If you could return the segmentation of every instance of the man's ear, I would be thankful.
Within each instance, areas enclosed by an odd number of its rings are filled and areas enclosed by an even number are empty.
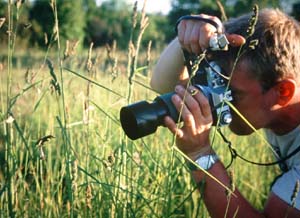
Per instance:
[[[275,85],[276,92],[278,97],[277,102],[280,106],[284,106],[288,104],[294,95],[295,93],[296,88],[296,84],[295,80],[291,79],[286,79],[281,81]]]

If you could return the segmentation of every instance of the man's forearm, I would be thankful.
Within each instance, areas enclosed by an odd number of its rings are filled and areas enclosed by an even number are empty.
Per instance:
[[[153,74],[151,80],[151,87],[157,91],[163,93],[169,92],[174,90],[175,85],[179,83],[183,83],[188,78],[188,74],[185,70],[184,62],[184,58],[181,47],[177,38],[175,38],[162,53],[155,67],[154,66]]]
[[[234,217],[238,218],[240,217],[245,218],[250,217],[248,218],[264,217],[261,213],[254,208],[250,204],[240,193],[237,189],[232,193],[228,193],[224,187],[212,178],[200,170],[192,171],[192,175],[196,183],[199,184],[203,184],[204,187],[199,186],[199,190],[203,196],[205,204],[212,218],[227,217]],[[225,186],[230,188],[230,178],[221,162],[216,162],[208,172],[213,176]],[[200,181],[204,181],[203,183]]]

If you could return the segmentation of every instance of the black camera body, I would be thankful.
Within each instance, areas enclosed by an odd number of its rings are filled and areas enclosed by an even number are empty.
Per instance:
[[[157,130],[157,127],[163,125],[163,120],[165,116],[169,116],[176,122],[180,121],[179,114],[176,109],[171,100],[171,96],[175,94],[172,92],[156,97],[152,103],[148,103],[147,101],[141,101],[121,108],[120,115],[120,119],[123,130],[130,139],[134,140],[153,133]],[[191,84],[202,92],[206,96],[209,101],[213,117],[213,125],[223,126],[224,125],[228,125],[232,119],[229,106],[226,102],[228,101],[232,101],[232,97],[231,92],[228,88],[228,82],[222,71],[221,67],[214,61],[209,62],[205,60],[201,62],[196,73],[191,79]]]

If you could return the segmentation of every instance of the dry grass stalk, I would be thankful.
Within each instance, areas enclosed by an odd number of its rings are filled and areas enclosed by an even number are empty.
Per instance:
[[[64,60],[69,57],[69,43],[70,45],[69,40],[66,40],[66,44],[64,54],[63,60],[64,58]]]
[[[285,217],[283,218],[286,218],[291,217],[289,215],[292,208],[294,208],[296,204],[296,199],[299,193],[300,186],[300,182],[298,179],[295,184],[293,192],[291,196],[291,206],[289,207],[288,208],[286,211]]]
[[[78,161],[76,160],[75,159],[72,163],[72,168],[71,172],[72,178],[72,189],[74,197],[75,199],[77,195],[77,191],[78,185],[77,186],[78,173]]]
[[[44,34],[44,41],[45,45],[47,45],[49,41],[48,38],[48,36],[45,32]]]
[[[255,4],[253,8],[253,15],[251,17],[249,21],[249,25],[247,31],[247,38],[253,35],[255,31],[255,27],[257,23],[258,19],[258,14],[259,10],[258,5]]]
[[[76,54],[76,50],[79,44],[79,40],[73,41],[75,42],[71,42],[68,40],[66,40],[66,45],[64,53],[64,55],[63,59],[66,60],[67,58],[72,56]]]
[[[137,24],[137,3],[139,2],[135,1],[133,10],[132,19],[132,27],[135,28]]]
[[[147,61],[146,65],[148,68],[149,69],[151,61],[151,55],[152,41],[150,40],[148,44],[147,51]]]
[[[221,17],[222,21],[227,21],[228,19],[224,8],[222,4],[219,0],[216,1],[216,2],[219,9],[221,13]]]
[[[107,43],[106,46],[107,56],[107,60],[108,64],[111,69],[111,74],[113,78],[112,80],[114,81],[118,76],[119,74],[118,63],[118,59],[116,55],[117,42],[114,40],[111,47]]]
[[[292,207],[295,207],[296,199],[298,195],[300,187],[300,182],[298,179],[295,185],[293,193],[291,197]]]
[[[89,73],[91,71],[93,67],[92,56],[92,52],[94,44],[95,43],[91,42],[88,54],[88,60],[87,58],[86,68]]]
[[[230,188],[231,192],[228,192],[228,190],[225,190],[228,200],[230,198],[235,189],[234,176],[234,174],[232,170],[229,170],[228,174],[230,181],[229,186],[229,190]]]
[[[26,1],[24,0],[16,0],[15,3],[15,4],[18,10],[19,8],[20,10],[21,5]]]
[[[2,27],[6,20],[6,19],[7,18],[3,17],[1,18],[0,19],[0,29]]]
[[[92,188],[90,184],[88,184],[86,188],[86,206],[88,209],[92,209]]]

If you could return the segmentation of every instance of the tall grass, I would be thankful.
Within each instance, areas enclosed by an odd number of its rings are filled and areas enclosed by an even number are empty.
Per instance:
[[[172,149],[173,141],[171,134],[165,128],[159,128],[156,134],[134,141],[127,139],[119,124],[119,111],[122,106],[140,100],[152,100],[157,94],[147,87],[152,66],[160,51],[151,51],[151,43],[146,51],[140,47],[140,40],[147,26],[148,19],[145,13],[133,9],[132,28],[132,34],[127,52],[118,51],[117,43],[108,48],[94,49],[92,44],[88,52],[76,53],[76,45],[60,45],[59,28],[55,0],[51,1],[56,22],[52,45],[45,53],[39,53],[32,65],[17,66],[12,63],[14,58],[21,58],[18,54],[23,52],[16,42],[18,19],[14,14],[21,12],[22,0],[16,8],[10,0],[7,4],[9,17],[6,21],[9,35],[3,68],[0,72],[1,79],[0,98],[1,109],[0,172],[0,217],[209,217],[196,186],[191,179],[183,157]],[[262,208],[270,183],[277,168],[263,168],[252,166],[236,160],[230,169],[233,174],[233,181],[245,196],[258,208]],[[236,138],[225,128],[225,132],[241,154],[251,159],[255,153],[257,161],[267,161],[272,157],[267,155],[267,149],[261,140],[254,136],[240,139]],[[230,163],[230,155],[225,143],[218,138],[215,143],[215,147],[225,163]]]

